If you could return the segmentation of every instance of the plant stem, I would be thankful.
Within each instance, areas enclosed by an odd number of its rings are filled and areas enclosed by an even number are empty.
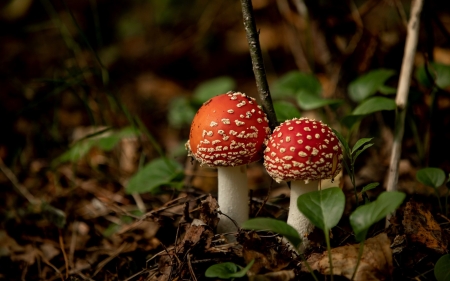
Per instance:
[[[278,125],[277,120],[272,101],[266,76],[259,40],[259,33],[256,28],[256,25],[253,14],[253,9],[251,0],[241,0],[244,27],[246,32],[253,68],[253,71],[255,76],[256,84],[262,106],[266,114],[269,121],[269,125],[272,130]]]
[[[440,195],[438,189],[436,188],[434,188],[436,196],[438,200],[439,206],[441,213],[444,212],[443,207],[442,209],[442,204],[440,199]]]
[[[354,164],[354,162],[352,158],[351,160],[350,177],[352,184],[354,188],[355,200],[357,208],[359,205],[359,203],[357,191],[355,179]]]
[[[415,0],[412,4],[410,18],[408,24],[408,30],[400,75],[399,85],[398,87],[396,99],[396,113],[394,135],[394,140],[391,154],[390,165],[387,184],[387,191],[397,190],[399,160],[401,155],[401,147],[404,131],[404,126],[406,114],[406,108],[411,76],[418,39],[419,26],[423,0]],[[391,215],[388,215],[386,221],[387,226],[389,223],[389,219]]]
[[[355,268],[355,269],[351,278],[351,281],[353,281],[355,276],[360,263],[361,258],[363,253],[364,245],[365,241],[364,240],[360,243],[359,250],[357,260],[357,262]]]
[[[450,191],[450,188],[447,188],[447,193],[445,199],[445,216],[448,217],[448,199]]]
[[[318,279],[314,273],[314,272],[309,264],[303,255],[304,254],[299,254],[299,255],[302,260],[315,281],[318,281]]]
[[[330,273],[331,281],[335,280],[334,279],[333,270],[332,258],[331,251],[330,240],[329,233],[329,229],[325,227],[323,231],[324,231],[325,238],[326,242],[328,255],[330,267]]]

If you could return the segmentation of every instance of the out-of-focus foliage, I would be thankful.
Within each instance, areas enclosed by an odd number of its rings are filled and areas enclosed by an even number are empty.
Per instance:
[[[153,193],[160,191],[157,189],[163,185],[169,185],[173,187],[180,188],[181,186],[181,180],[183,176],[183,166],[176,161],[168,158],[156,158],[148,163],[134,175],[130,179],[126,187],[126,193],[144,193],[148,192]]]
[[[195,114],[202,104],[211,98],[217,95],[222,94],[235,89],[236,85],[235,80],[227,76],[222,76],[204,82],[198,85],[195,89],[192,97],[179,96],[171,101],[169,105],[168,117],[169,124],[174,128],[181,128],[190,125]]]

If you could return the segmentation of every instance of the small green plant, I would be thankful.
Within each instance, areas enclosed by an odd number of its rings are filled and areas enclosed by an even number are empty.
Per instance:
[[[330,272],[331,280],[333,280],[333,267],[332,262],[330,240],[329,231],[338,224],[342,216],[345,206],[345,196],[341,189],[337,187],[333,188],[329,188],[324,190],[315,191],[304,194],[298,197],[297,202],[298,209],[308,218],[313,225],[319,228],[324,232],[330,266]]]
[[[376,95],[374,94],[391,95],[396,93],[396,89],[386,85],[387,80],[395,75],[395,71],[387,69],[376,69],[361,76],[351,82],[348,87],[348,93],[351,100],[358,104],[349,115],[345,116],[342,120],[342,124],[348,128],[353,128],[356,123],[366,116],[373,113],[386,110],[394,110],[396,107],[395,102],[392,98]]]
[[[183,166],[175,160],[161,157],[154,159],[148,163],[134,175],[130,179],[126,187],[126,192],[130,194],[133,193],[147,193],[145,192],[155,193],[159,191],[159,187],[166,185],[179,189],[182,187],[183,170]]]
[[[370,200],[367,194],[367,191],[371,190],[379,186],[379,183],[377,182],[373,183],[368,184],[362,188],[361,193],[364,200],[365,205],[366,204],[370,202]]]
[[[323,230],[326,239],[327,249],[330,265],[330,270],[331,280],[333,280],[333,271],[329,231],[336,226],[342,217],[345,206],[345,196],[341,189],[336,187],[307,193],[299,197],[297,202],[299,210],[310,220],[313,225]],[[381,193],[379,197],[375,200],[357,208],[350,216],[350,221],[356,240],[361,242],[358,260],[354,274],[356,273],[363,252],[364,242],[370,227],[398,208],[405,198],[405,194],[401,192],[393,191]],[[283,221],[269,218],[256,218],[246,221],[241,228],[247,229],[260,230],[269,230],[284,236],[291,244],[298,247],[301,243],[301,239],[295,229]],[[370,188],[376,187],[377,183],[367,185],[366,191]],[[316,279],[308,263],[305,260],[305,264]]]
[[[425,185],[433,188],[437,197],[439,205],[441,212],[444,212],[441,201],[439,192],[439,188],[443,185],[446,177],[444,172],[442,169],[429,167],[430,168],[424,168],[418,171],[416,175],[416,179],[421,183]],[[450,174],[446,185],[447,189],[447,193],[445,199],[445,215],[448,216],[448,197],[450,189],[449,185],[450,178]]]
[[[357,271],[363,252],[364,242],[370,227],[397,209],[401,204],[406,196],[404,193],[396,191],[382,192],[375,201],[369,203],[359,207],[351,214],[349,218],[356,240],[360,242],[359,252],[357,262],[352,278],[352,281]]]
[[[436,263],[434,269],[434,274],[437,281],[450,281],[450,254],[446,254],[439,258],[439,259]]]
[[[328,105],[334,105],[343,102],[339,99],[326,99],[321,96],[322,92],[322,87],[315,75],[303,73],[298,71],[290,71],[274,82],[273,86],[272,97],[274,100],[274,107],[277,117],[280,122],[300,116],[300,112],[299,109],[304,110],[309,110],[318,109]]]
[[[356,188],[355,175],[355,162],[358,156],[364,151],[375,144],[371,142],[373,138],[363,138],[358,140],[355,144],[351,150],[349,145],[345,138],[341,134],[335,130],[333,131],[339,139],[343,147],[343,153],[344,157],[343,160],[344,166],[351,180],[354,190],[356,205],[359,205],[358,193]]]
[[[79,160],[87,154],[93,147],[97,147],[103,151],[110,151],[124,138],[131,137],[135,137],[140,135],[140,131],[133,127],[126,127],[116,131],[114,131],[109,127],[94,133],[90,134],[83,138],[75,142],[68,150],[58,157],[52,161],[52,166],[56,166],[63,163],[68,162],[75,162]]]
[[[205,273],[205,276],[211,278],[231,279],[233,280],[236,278],[240,278],[244,276],[245,276],[249,269],[253,266],[254,262],[254,260],[253,260],[244,268],[243,268],[236,264],[232,262],[227,262],[213,265],[208,268]]]

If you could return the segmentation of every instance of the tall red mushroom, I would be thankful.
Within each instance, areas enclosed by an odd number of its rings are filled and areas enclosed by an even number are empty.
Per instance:
[[[262,158],[263,152],[263,146],[267,141],[270,131],[267,118],[261,107],[257,103],[255,99],[239,92],[228,92],[228,93],[217,96],[205,102],[196,114],[191,124],[190,137],[186,145],[190,155],[199,161],[203,165],[218,168],[218,202],[221,212],[233,219],[239,226],[248,219],[248,186],[246,172],[246,165]],[[222,216],[218,226],[218,231],[222,233],[236,231],[234,223]]]
[[[297,203],[297,198],[301,195],[318,189],[319,180],[333,178],[342,170],[341,161],[343,157],[340,142],[333,132],[330,127],[320,121],[307,118],[294,119],[286,121],[276,127],[268,142],[267,147],[264,152],[264,165],[269,175],[278,182],[283,181],[291,181],[291,196],[287,223],[294,227],[300,234],[304,241],[304,245],[308,244],[307,239],[307,235],[313,230],[313,226],[305,216],[298,210]]]

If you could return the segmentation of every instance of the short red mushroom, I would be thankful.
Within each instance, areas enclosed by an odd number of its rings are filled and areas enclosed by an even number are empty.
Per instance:
[[[306,118],[295,118],[284,122],[274,129],[273,133],[269,139],[267,147],[264,152],[264,165],[269,175],[278,182],[283,181],[291,181],[291,196],[287,223],[295,228],[304,240],[304,246],[308,244],[307,235],[313,230],[313,226],[305,216],[298,210],[297,203],[297,198],[301,195],[318,189],[319,180],[333,178],[342,170],[341,161],[343,157],[340,142],[329,126],[317,120]]]
[[[257,103],[255,99],[239,92],[229,92],[217,96],[205,102],[196,114],[191,124],[190,137],[186,145],[190,155],[199,161],[203,165],[218,168],[218,202],[221,212],[233,219],[239,226],[248,219],[249,206],[248,187],[246,171],[246,165],[262,158],[264,147],[270,132],[267,118],[261,107]],[[217,229],[221,233],[237,231],[234,223],[222,216]]]

